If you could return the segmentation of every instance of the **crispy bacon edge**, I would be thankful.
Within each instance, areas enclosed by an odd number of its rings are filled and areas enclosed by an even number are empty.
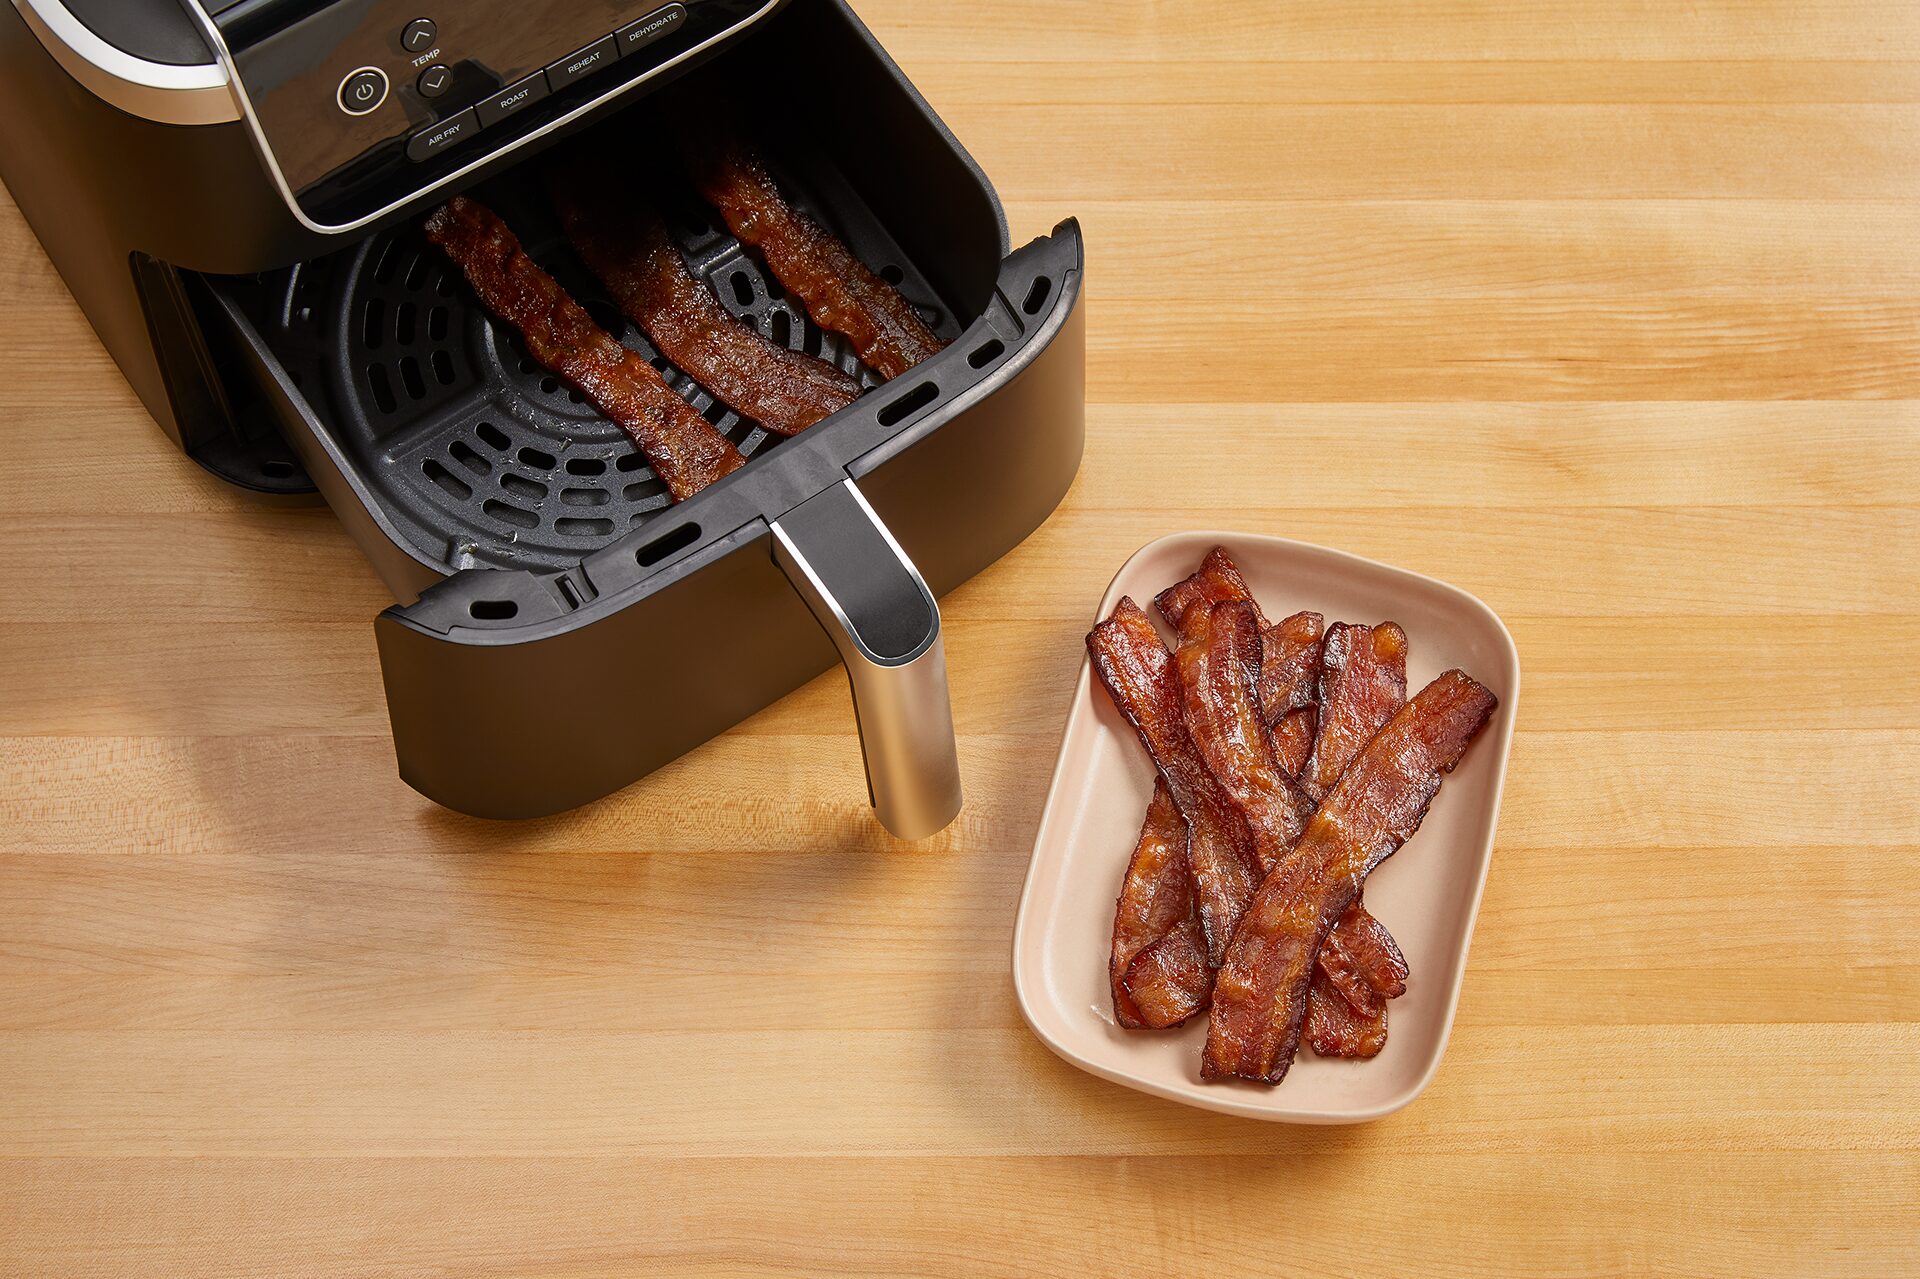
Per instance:
[[[1224,546],[1215,546],[1206,553],[1197,569],[1190,575],[1162,591],[1155,599],[1156,607],[1166,621],[1178,632],[1184,634],[1184,625],[1189,609],[1225,602],[1243,601],[1253,605],[1259,627],[1264,631],[1267,624],[1241,572]]]
[[[489,208],[468,197],[458,195],[427,217],[425,234],[460,267],[482,304],[493,314],[520,331],[532,358],[576,387],[599,410],[625,430],[677,502],[745,464],[737,448],[668,386],[651,365],[600,328],[577,302],[527,254],[509,226]]]
[[[1202,1077],[1239,1077],[1277,1085],[1288,1072],[1302,1036],[1316,958],[1333,926],[1358,897],[1366,875],[1416,832],[1442,782],[1492,715],[1497,703],[1491,692],[1458,670],[1449,670],[1423,689],[1367,744],[1316,813],[1288,859],[1265,879],[1237,928],[1216,979]]]

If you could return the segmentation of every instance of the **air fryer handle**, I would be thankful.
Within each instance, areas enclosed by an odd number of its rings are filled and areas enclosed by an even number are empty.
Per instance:
[[[961,807],[962,794],[937,603],[921,576],[852,482],[846,480],[811,498],[772,523],[775,559],[835,644],[849,674],[872,803],[883,826],[901,839],[927,838],[951,823]]]

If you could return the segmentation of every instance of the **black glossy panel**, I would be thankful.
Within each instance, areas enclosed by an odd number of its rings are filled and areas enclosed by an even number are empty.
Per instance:
[[[243,0],[218,18],[272,154],[305,212],[330,226],[354,220],[407,197],[473,158],[535,129],[741,23],[764,8],[765,0],[685,0],[686,15],[649,41],[620,43],[612,35],[658,12],[658,0],[377,0],[326,4],[305,0]],[[482,139],[470,133],[450,147],[408,146],[409,140],[437,134],[438,126],[545,69],[556,92],[502,119]],[[394,90],[378,108],[358,116],[340,111],[336,95],[343,80],[361,67],[384,71]],[[418,91],[419,73],[435,64],[450,68],[451,86],[430,97]],[[406,34],[422,18],[432,19],[436,40],[419,48],[409,47]],[[597,48],[600,56],[581,71],[578,55]]]

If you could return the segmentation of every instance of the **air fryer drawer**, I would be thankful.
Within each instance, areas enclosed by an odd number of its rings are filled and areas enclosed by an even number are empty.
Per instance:
[[[616,162],[704,92],[748,99],[783,183],[918,306],[949,345],[936,356],[867,395],[790,441],[770,437],[688,384],[683,392],[750,456],[746,468],[672,507],[626,439],[532,363],[505,329],[480,313],[453,268],[405,222],[323,259],[266,277],[204,278],[207,307],[308,471],[400,601],[375,623],[401,774],[422,793],[459,811],[506,818],[548,814],[612,792],[747,717],[834,663],[835,649],[774,560],[772,528],[803,503],[851,479],[937,595],[978,572],[1031,533],[1067,492],[1083,446],[1082,243],[1073,223],[1009,255],[1003,216],[986,179],[839,0],[794,0],[767,29],[678,86],[675,106],[648,100],[598,121],[585,139]],[[693,203],[671,205],[668,220],[729,309],[770,337],[859,369],[839,338],[813,329],[804,312]],[[531,252],[612,329],[622,323],[543,214],[538,183],[524,165],[475,191],[516,225]],[[630,326],[621,340],[653,354]]]

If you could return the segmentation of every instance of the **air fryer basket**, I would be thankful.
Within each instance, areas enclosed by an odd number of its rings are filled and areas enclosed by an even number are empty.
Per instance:
[[[355,471],[419,556],[444,573],[477,566],[562,571],[667,509],[669,496],[625,434],[529,356],[518,334],[485,313],[451,262],[410,221],[333,256],[277,273],[240,292],[262,336],[347,455]],[[872,389],[882,380],[860,365],[843,336],[821,329],[675,176],[655,181],[657,198],[690,266],[733,313],[772,341],[828,359]],[[527,248],[607,330],[644,356],[751,460],[781,439],[740,416],[665,361],[568,247],[539,182],[515,172],[472,193],[505,216]],[[839,232],[861,258],[897,284],[941,338],[951,340],[961,332],[952,312],[861,201],[829,167],[817,163],[784,166],[779,176],[800,206]],[[619,133],[650,136],[649,123],[626,117]],[[803,170],[828,194],[820,195],[795,173]]]
[[[770,436],[655,359],[670,382],[749,455],[749,465],[675,506],[625,436],[527,358],[516,334],[481,311],[458,274],[408,220],[324,259],[260,277],[204,279],[209,313],[317,484],[401,601],[375,624],[401,774],[422,793],[459,811],[507,818],[552,813],[614,791],[745,718],[843,657],[851,674],[873,800],[891,829],[937,830],[960,802],[935,598],[991,563],[1033,531],[1066,493],[1083,443],[1083,328],[1077,313],[1082,245],[1072,222],[1009,255],[1004,217],[986,179],[841,0],[792,0],[769,26],[672,89],[601,118],[567,144],[610,165],[643,165],[682,250],[730,310],[773,340],[832,359],[870,389],[850,406],[790,440]],[[857,365],[841,338],[820,332],[692,193],[664,131],[703,100],[735,105],[789,193],[899,287],[950,346],[886,384]],[[546,204],[537,155],[474,190],[508,219],[533,255],[632,349],[657,357],[568,249]]]

